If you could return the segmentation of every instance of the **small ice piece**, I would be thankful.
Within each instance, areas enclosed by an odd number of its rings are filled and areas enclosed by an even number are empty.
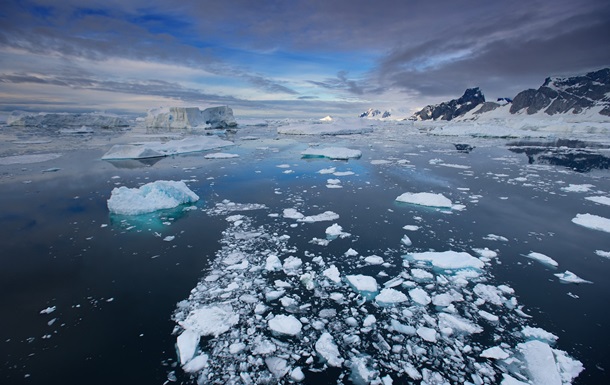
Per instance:
[[[285,272],[293,272],[301,268],[302,264],[302,260],[300,258],[292,256],[290,256],[284,260],[283,265],[282,267]]]
[[[587,228],[606,232],[610,233],[610,219],[592,214],[587,213],[585,214],[577,214],[575,218],[572,219],[572,222],[576,224]]]
[[[174,208],[182,204],[195,202],[199,200],[199,196],[189,189],[183,181],[170,181],[160,180],[154,182],[148,183],[138,188],[131,189],[124,186],[119,187],[112,190],[110,199],[108,199],[107,204],[108,208],[111,213],[125,215],[138,215],[164,209]]]
[[[567,270],[563,273],[558,273],[553,275],[557,276],[561,282],[568,283],[573,283],[577,284],[584,283],[593,283],[593,282],[583,279],[578,276],[572,272]]]
[[[479,283],[475,285],[473,289],[474,293],[480,298],[487,302],[491,303],[495,305],[502,305],[504,299],[502,296],[502,291],[498,288],[494,286]]]
[[[494,251],[489,249],[487,247],[485,248],[473,248],[472,250],[481,257],[486,258],[494,258],[498,256],[497,252]]]
[[[416,330],[413,326],[407,325],[405,325],[397,321],[398,320],[391,319],[390,324],[391,328],[395,331],[402,334],[410,335],[414,335],[416,334]]]
[[[288,372],[290,368],[288,367],[287,360],[279,357],[272,356],[265,358],[265,363],[267,367],[274,377],[279,378],[277,379],[284,377]]]
[[[609,251],[597,250],[595,251],[596,255],[597,255],[601,257],[608,258],[610,259],[610,253]]]
[[[294,336],[298,335],[301,332],[302,326],[301,322],[292,315],[278,315],[268,321],[268,326],[271,331],[281,335]]]
[[[426,293],[426,291],[418,287],[413,289],[412,289],[408,292],[412,300],[417,303],[424,306],[428,305],[431,301],[431,300],[430,296]]]
[[[505,373],[503,373],[503,378],[500,385],[529,385],[529,383],[524,382],[520,381],[509,375]]]
[[[353,249],[351,248],[344,253],[345,256],[350,257],[357,256],[359,253]]]
[[[442,307],[446,307],[450,306],[454,302],[458,302],[463,301],[463,297],[460,293],[456,292],[446,292],[448,293],[436,294],[432,299],[432,304],[436,306]]]
[[[411,246],[412,244],[412,242],[410,238],[406,235],[404,235],[401,240],[401,243],[405,245],[406,246]]]
[[[436,338],[437,334],[436,330],[426,327],[419,327],[416,332],[422,339],[428,342],[432,342],[432,343],[436,342]]]
[[[56,306],[50,306],[52,307],[48,307],[40,311],[40,314],[49,314],[53,313],[56,309]]]
[[[499,235],[493,234],[488,234],[488,235],[483,238],[483,239],[493,241],[500,241],[507,242],[508,240],[507,238]]]
[[[441,330],[446,328],[450,328],[455,331],[471,334],[481,333],[484,329],[478,325],[473,323],[466,319],[459,316],[454,315],[446,313],[439,313],[438,317],[439,321],[439,327]]]
[[[409,259],[428,262],[435,267],[448,270],[453,269],[462,269],[469,268],[482,269],[485,265],[483,261],[465,252],[446,251],[442,252],[432,252],[413,253],[407,254],[405,257]]]
[[[283,216],[284,218],[293,219],[301,219],[305,216],[304,215],[293,208],[283,209]]]
[[[373,325],[377,322],[377,320],[375,316],[371,314],[368,314],[363,321],[363,327],[367,328]]]
[[[318,173],[323,174],[332,174],[336,172],[336,168],[334,167],[329,167],[331,168],[322,169],[318,171]]]
[[[527,257],[536,260],[541,263],[547,265],[554,267],[558,267],[558,263],[553,259],[541,253],[535,252],[531,252],[525,256]]]
[[[391,305],[408,301],[408,297],[403,293],[397,290],[390,288],[384,288],[375,298],[376,302],[383,305]]]
[[[360,275],[350,275],[346,276],[349,283],[358,291],[374,293],[378,291],[378,287],[377,282],[374,277],[358,274]]]
[[[496,346],[484,350],[480,355],[481,357],[493,359],[499,360],[498,359],[502,360],[508,358],[509,356],[510,355],[501,348],[502,347]]]
[[[526,339],[531,340],[538,340],[549,343],[553,343],[557,341],[558,338],[559,337],[541,328],[535,327],[531,327],[527,326],[522,329],[522,333]]]
[[[349,379],[353,384],[358,385],[367,385],[369,384],[378,377],[378,372],[374,369],[370,367],[369,363],[370,357],[365,355],[360,356],[355,356],[350,359],[351,364],[350,366],[350,374]]]
[[[236,354],[240,353],[245,350],[246,346],[243,342],[238,342],[234,343],[229,346],[229,350],[230,354]]]
[[[376,255],[372,255],[364,258],[364,260],[367,264],[374,265],[380,265],[384,263],[384,261],[382,257]]]
[[[352,234],[346,233],[348,232],[343,232],[343,228],[339,225],[335,223],[326,229],[325,232],[328,238],[333,239],[338,237],[345,238],[350,236]]]
[[[441,194],[437,194],[431,193],[424,192],[420,193],[404,193],[396,198],[396,201],[423,206],[433,207],[448,208],[452,208],[452,201]]]
[[[419,230],[420,227],[415,225],[407,225],[403,226],[403,229],[409,231],[415,231]]]
[[[568,184],[570,185],[566,187],[562,187],[561,190],[567,192],[589,192],[591,188],[596,186],[589,184]]]
[[[174,240],[175,238],[175,236],[167,236],[163,238],[163,241],[169,242]]]
[[[345,160],[352,158],[360,158],[362,155],[361,151],[357,150],[350,149],[342,147],[329,147],[325,148],[309,148],[301,152],[302,157],[324,157],[332,159]]]
[[[305,376],[301,368],[302,367],[297,367],[293,369],[290,374],[291,379],[296,382],[300,382],[304,380],[305,378]]]
[[[491,322],[497,322],[499,321],[499,317],[495,315],[490,313],[483,310],[479,310],[479,312],[478,312],[481,317]]]
[[[431,273],[427,271],[422,269],[415,268],[411,270],[411,274],[415,280],[420,281],[428,281],[433,279],[435,277]]]
[[[331,211],[326,211],[324,212],[316,215],[303,217],[299,219],[296,220],[300,222],[311,223],[325,221],[334,221],[338,219],[339,219],[339,215]]]
[[[202,354],[200,355],[195,357],[185,364],[182,369],[186,372],[189,373],[196,373],[200,371],[206,367],[208,362],[209,356],[206,354]]]
[[[214,336],[216,337],[230,329],[239,322],[239,314],[233,312],[233,308],[229,305],[224,304],[222,305],[215,305],[205,306],[191,311],[184,321],[178,322],[184,329],[193,331],[202,336]]]
[[[344,361],[332,336],[328,332],[324,332],[320,337],[315,344],[315,349],[318,354],[326,361],[329,366],[334,367],[341,367]]]
[[[177,338],[176,343],[181,366],[190,361],[193,357],[199,344],[200,336],[197,332],[187,329],[182,332]]]
[[[332,281],[336,283],[337,283],[341,282],[340,273],[336,266],[332,264],[329,268],[323,271],[323,275],[330,279]]]

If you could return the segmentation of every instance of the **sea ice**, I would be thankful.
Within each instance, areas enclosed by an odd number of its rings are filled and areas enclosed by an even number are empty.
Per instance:
[[[452,201],[441,194],[436,194],[423,192],[421,193],[404,193],[396,198],[396,201],[412,204],[424,206],[446,208],[452,208]]]
[[[591,188],[596,186],[589,184],[570,184],[570,185],[566,187],[562,187],[561,190],[568,192],[586,192],[590,191]]]
[[[424,341],[435,343],[437,334],[436,330],[426,327],[420,327],[417,329],[417,333]]]
[[[370,265],[380,265],[384,263],[384,259],[382,257],[374,255],[372,255],[364,258],[364,262],[365,262]]]
[[[553,259],[543,254],[536,252],[530,252],[530,253],[525,256],[527,257],[536,260],[542,263],[550,266],[557,267],[558,263]]]
[[[541,328],[535,327],[526,326],[522,328],[522,333],[526,339],[531,340],[535,339],[552,344],[559,338],[555,335]]]
[[[278,379],[283,377],[287,374],[290,369],[286,360],[282,358],[273,356],[265,358],[265,363],[270,372]]]
[[[591,281],[585,280],[581,278],[572,272],[567,270],[563,273],[558,273],[553,275],[557,276],[562,282],[567,283],[573,283],[577,284],[582,283],[592,283]]]
[[[0,165],[24,164],[28,164],[44,162],[55,159],[59,158],[62,154],[52,153],[48,153],[46,154],[39,154],[21,155],[2,157],[0,157]]]
[[[337,346],[334,341],[333,337],[328,332],[324,332],[320,337],[315,344],[315,349],[318,354],[326,361],[329,366],[334,367],[341,367],[344,361],[344,360],[341,356]]]
[[[483,351],[480,355],[481,357],[494,359],[498,359],[502,360],[508,358],[510,355],[500,347],[499,346],[495,346],[484,350]]]
[[[394,304],[408,301],[408,297],[403,293],[397,290],[390,288],[384,288],[375,298],[376,303],[385,304],[391,305]]]
[[[336,283],[337,283],[341,282],[340,273],[336,266],[332,264],[329,268],[323,271],[323,275],[330,279],[332,281]]]
[[[176,343],[178,351],[181,366],[185,364],[192,359],[195,353],[199,343],[201,336],[197,332],[190,330],[184,330],[177,338]]]
[[[122,145],[114,145],[107,153],[102,156],[102,160],[136,159],[174,155],[185,153],[198,152],[224,147],[231,146],[235,143],[224,140],[216,136],[198,136],[196,137],[189,137],[178,140],[172,140],[165,142],[149,142],[134,144]]]
[[[595,252],[598,256],[606,258],[610,258],[610,253],[609,251],[597,250]]]
[[[219,152],[217,153],[213,153],[205,154],[204,157],[206,159],[225,159],[236,158],[240,156],[238,154],[228,153],[223,153]]]
[[[608,232],[610,233],[610,219],[603,217],[587,213],[588,214],[577,214],[575,218],[572,219],[572,222],[578,225],[588,228],[601,231]]]
[[[311,216],[306,216],[299,219],[296,220],[300,222],[311,223],[325,221],[333,221],[339,219],[339,215],[331,211],[327,211],[320,214],[315,215]]]
[[[198,356],[197,356],[192,359],[182,367],[183,370],[188,373],[195,373],[200,371],[206,367],[208,362],[209,356],[206,354],[202,354]]]
[[[268,321],[268,326],[271,331],[283,335],[292,336],[296,336],[301,332],[302,326],[301,322],[292,315],[277,315]]]
[[[585,199],[601,204],[610,206],[610,197],[606,196],[592,196],[590,197],[586,197]]]
[[[448,328],[452,329],[454,331],[470,334],[482,333],[483,328],[478,325],[473,323],[466,319],[459,316],[446,313],[439,313],[438,317],[439,321],[439,328],[442,330]]]
[[[224,304],[216,305],[203,306],[190,312],[184,321],[178,323],[186,330],[195,332],[202,336],[217,336],[230,330],[233,326],[239,322],[239,314],[235,313],[231,305]]]
[[[450,251],[438,252],[430,252],[412,253],[405,255],[406,258],[418,261],[424,261],[430,263],[436,268],[448,270],[455,269],[464,269],[468,268],[481,269],[484,267],[484,262],[473,256],[465,252],[459,252],[448,250]]]
[[[163,209],[174,208],[181,204],[196,202],[199,198],[195,193],[188,188],[184,182],[180,181],[169,181],[159,180],[159,181],[148,183],[138,188],[128,188],[124,186],[113,189],[107,203],[110,212],[123,215],[138,215]]]
[[[351,275],[345,276],[349,282],[356,290],[365,292],[369,292],[373,293],[377,292],[378,288],[377,282],[374,277],[362,275],[360,274],[358,275]]]
[[[342,160],[346,160],[352,158],[360,158],[362,154],[361,151],[342,147],[328,147],[324,148],[310,148],[300,153],[305,157],[324,157],[332,159]]]
[[[413,301],[421,305],[427,305],[431,302],[431,298],[430,297],[425,290],[422,289],[418,287],[413,289],[409,290],[409,295]]]

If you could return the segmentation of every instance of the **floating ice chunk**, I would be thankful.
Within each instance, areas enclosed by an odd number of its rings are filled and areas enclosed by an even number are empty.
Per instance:
[[[403,226],[403,229],[409,231],[415,231],[419,230],[420,227],[415,225],[407,225]]]
[[[411,253],[404,256],[408,259],[427,262],[431,264],[436,268],[449,270],[454,269],[463,269],[468,268],[481,269],[486,265],[482,261],[465,252],[446,251],[442,252],[431,252]]]
[[[183,366],[183,370],[188,373],[196,373],[200,371],[206,367],[208,362],[209,356],[206,354],[202,354],[196,357],[195,357],[186,364]]]
[[[234,343],[229,346],[229,350],[230,354],[236,354],[240,353],[245,350],[246,346],[243,342],[238,342]]]
[[[326,212],[319,214],[311,216],[301,217],[303,218],[297,218],[298,221],[301,222],[311,223],[323,221],[333,221],[339,219],[339,215],[331,211],[326,211]]]
[[[211,153],[204,155],[204,158],[207,159],[225,159],[236,158],[240,156],[238,154],[228,153],[217,152],[219,153]]]
[[[458,316],[445,313],[441,313],[438,315],[439,323],[439,327],[441,330],[445,328],[450,328],[455,331],[471,334],[481,333],[484,329],[478,325],[473,323],[466,319]]]
[[[528,383],[520,381],[509,375],[505,373],[504,372],[502,381],[500,385],[531,385]]]
[[[525,256],[527,257],[536,260],[542,263],[550,266],[557,267],[558,263],[553,259],[541,253],[535,252],[530,252],[530,253]]]
[[[369,363],[370,357],[365,355],[361,356],[356,356],[351,358],[350,370],[350,374],[349,378],[353,384],[358,385],[369,385],[374,380],[378,377],[378,372],[374,369],[370,367]]]
[[[436,194],[424,192],[422,193],[404,193],[396,198],[396,201],[412,204],[431,207],[452,208],[452,201],[441,194]]]
[[[367,328],[373,325],[377,322],[377,320],[375,316],[371,314],[368,314],[363,321],[363,327]]]
[[[437,334],[436,330],[426,327],[419,327],[416,332],[422,339],[428,342],[432,342],[432,343],[436,342],[436,338]]]
[[[562,380],[551,347],[545,343],[537,340],[534,340],[522,343],[517,346],[523,356],[523,360],[526,365],[530,380],[535,384],[554,385],[562,385]]]
[[[494,359],[498,359],[502,360],[508,358],[509,354],[502,349],[501,347],[497,346],[490,348],[484,350],[480,355],[481,357]]]
[[[376,160],[372,160],[369,162],[373,165],[384,165],[392,163],[392,161],[380,159],[374,159]]]
[[[435,277],[431,273],[427,271],[422,269],[414,268],[415,269],[411,269],[411,274],[415,280],[420,281],[428,281],[433,279]]]
[[[323,271],[323,275],[330,279],[332,281],[336,283],[337,283],[341,282],[340,273],[336,266],[332,264],[329,268]]]
[[[286,273],[293,272],[301,268],[302,264],[302,260],[300,258],[292,256],[289,256],[284,260],[282,268]]]
[[[177,338],[176,343],[181,366],[185,364],[192,359],[195,353],[199,343],[201,336],[197,332],[187,329],[182,332]]]
[[[268,321],[268,326],[271,331],[281,335],[294,336],[298,335],[301,332],[302,326],[301,322],[292,315],[278,315]]]
[[[304,380],[305,378],[305,376],[301,368],[302,367],[297,367],[293,369],[290,374],[291,379],[296,382],[300,382]]]
[[[500,241],[507,242],[508,240],[507,238],[499,235],[491,234],[486,235],[488,236],[483,237],[483,239],[493,241]]]
[[[357,256],[359,253],[353,249],[351,248],[344,253],[345,256],[350,257]]]
[[[404,235],[401,240],[401,243],[405,245],[406,246],[411,246],[412,244],[412,242],[410,238],[406,235]]]
[[[497,252],[494,251],[487,248],[473,248],[472,250],[477,254],[482,257],[485,258],[494,258],[498,256]]]
[[[341,356],[337,346],[334,341],[333,337],[329,333],[325,332],[320,337],[315,344],[315,349],[318,354],[326,361],[329,366],[334,367],[341,367],[344,361],[344,360]]]
[[[593,282],[586,280],[583,279],[578,276],[572,272],[567,270],[563,273],[558,273],[553,275],[557,276],[562,282],[567,283],[573,283],[577,284],[582,283],[593,283]]]
[[[275,271],[280,270],[282,269],[282,265],[280,259],[275,255],[270,255],[266,258],[265,269],[265,270],[270,271]]]
[[[475,286],[473,290],[476,295],[485,301],[491,303],[495,305],[502,305],[504,299],[502,296],[502,291],[494,286],[479,283]]]
[[[375,298],[375,302],[382,304],[387,304],[391,305],[394,304],[408,301],[408,297],[403,293],[397,290],[389,288],[384,288]]]
[[[342,147],[329,147],[325,148],[310,148],[300,153],[305,157],[326,157],[331,159],[346,160],[350,158],[360,158],[362,155],[361,151],[357,150],[350,149]]]
[[[454,292],[449,292],[435,295],[432,299],[432,304],[436,306],[442,307],[446,307],[450,306],[454,302],[459,302],[463,301],[463,297],[460,293],[453,291]]]
[[[136,144],[122,145],[114,145],[107,153],[102,156],[102,160],[137,159],[180,154],[184,153],[197,152],[234,145],[233,143],[219,138],[215,136],[200,136],[198,137],[190,137],[179,140],[171,140],[163,143],[159,142],[152,142]]]
[[[184,321],[178,323],[185,329],[193,331],[203,336],[217,336],[229,330],[239,322],[239,314],[235,313],[230,305],[217,305],[205,306],[191,311]]]
[[[606,196],[593,196],[589,197],[586,197],[587,200],[592,201],[596,203],[610,206],[610,197]]]
[[[112,190],[110,199],[108,199],[107,204],[110,212],[117,214],[128,215],[138,215],[164,209],[173,208],[186,203],[192,203],[198,201],[199,197],[187,187],[185,183],[181,181],[171,181],[159,180],[159,181],[148,183],[138,188],[131,189],[124,186],[119,187]]]
[[[597,250],[595,252],[598,256],[606,258],[610,258],[610,253],[609,251]]]
[[[331,168],[322,169],[318,171],[318,173],[323,174],[332,174],[336,172],[336,168],[335,167],[331,167]]]
[[[575,218],[572,219],[572,222],[578,225],[588,228],[601,231],[608,232],[610,233],[610,219],[603,217],[586,213],[588,214],[577,214]]]
[[[106,160],[134,159],[143,159],[160,157],[164,157],[166,155],[149,147],[145,145],[140,145],[130,144],[122,145],[114,145],[107,153],[103,155],[101,159]]]
[[[48,307],[40,311],[40,314],[49,314],[53,313],[56,309],[56,306],[50,306],[52,307]]]
[[[346,276],[349,283],[358,291],[374,293],[378,291],[378,287],[377,282],[374,277],[358,274],[360,275],[350,275]]]
[[[163,241],[170,242],[174,240],[175,238],[175,236],[167,236],[163,238]]]
[[[531,327],[527,326],[522,329],[522,333],[526,339],[531,340],[536,339],[534,340],[539,340],[544,342],[551,343],[551,344],[557,341],[558,337],[555,335],[541,328],[535,327]]]
[[[348,236],[352,235],[346,232],[343,232],[343,228],[339,225],[335,223],[327,228],[325,231],[327,237],[334,238],[340,237],[343,238],[350,237]]]
[[[301,219],[305,216],[299,212],[295,209],[294,208],[290,208],[288,209],[284,209],[283,212],[283,216],[284,218],[293,219]]]
[[[380,265],[384,263],[384,261],[382,257],[376,255],[372,255],[364,258],[364,260],[367,264],[374,265]]]
[[[287,364],[287,360],[279,357],[272,356],[265,358],[265,363],[268,369],[273,375],[274,377],[279,379],[283,377],[287,374],[290,369]]]
[[[416,330],[413,326],[407,325],[405,325],[396,320],[392,319],[391,318],[390,324],[391,328],[395,331],[399,333],[410,335],[414,335],[416,334]]]
[[[431,302],[431,298],[430,297],[425,290],[422,289],[418,287],[413,289],[409,290],[409,295],[413,301],[421,305],[427,305]]]
[[[62,154],[52,153],[42,154],[20,155],[14,156],[0,157],[0,165],[26,164],[45,162],[51,160],[59,158]]]
[[[241,263],[228,266],[224,269],[231,271],[229,270],[244,270],[248,268],[249,267],[249,263],[248,260],[243,260]]]
[[[563,187],[560,189],[566,192],[586,192],[590,191],[591,188],[596,186],[589,184],[569,184],[569,186],[565,187]]]
[[[481,317],[491,322],[497,322],[499,321],[499,317],[495,315],[490,313],[483,310],[479,310],[479,312],[478,312]]]

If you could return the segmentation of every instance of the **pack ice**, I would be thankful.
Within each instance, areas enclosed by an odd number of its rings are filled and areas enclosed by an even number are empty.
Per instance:
[[[114,145],[107,153],[102,156],[102,160],[139,159],[160,157],[185,153],[206,151],[207,150],[225,147],[233,145],[233,142],[227,141],[215,136],[195,136],[177,140],[172,140],[165,142],[149,142],[129,144],[122,144]]]
[[[138,215],[152,212],[163,209],[173,208],[183,204],[195,202],[199,200],[199,196],[189,189],[183,181],[170,181],[160,180],[154,182],[148,183],[138,188],[128,188],[124,186],[113,189],[107,203],[108,208],[111,213],[125,215]]]

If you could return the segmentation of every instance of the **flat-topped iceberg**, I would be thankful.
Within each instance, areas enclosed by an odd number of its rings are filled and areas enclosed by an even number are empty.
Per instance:
[[[198,128],[222,128],[233,127],[237,125],[231,108],[227,106],[218,106],[202,110],[198,107],[163,107],[149,110],[145,121],[146,127],[153,128],[164,128],[168,129],[173,128],[183,129]]]
[[[69,128],[80,128],[84,126],[88,127],[109,128],[114,128],[129,127],[128,121],[124,119],[114,115],[95,113],[38,113],[38,114],[18,112],[13,112],[7,119],[8,126],[35,127],[45,127],[60,128],[64,129]]]
[[[199,200],[199,196],[189,189],[183,181],[170,181],[161,180],[149,183],[137,188],[128,188],[124,186],[112,189],[111,196],[106,203],[111,213],[125,215],[138,215],[152,212],[163,209],[173,208],[183,204],[195,202]]]
[[[165,142],[148,142],[142,143],[114,145],[107,153],[102,156],[102,160],[139,159],[168,156],[185,153],[197,152],[230,146],[235,143],[227,141],[215,136],[196,136],[177,140],[172,140]]]
[[[572,222],[578,225],[592,229],[606,232],[610,232],[610,219],[592,214],[587,213],[585,214],[577,214],[572,220]]]
[[[303,157],[324,157],[332,159],[343,160],[347,160],[351,158],[360,158],[362,155],[361,151],[342,147],[327,147],[325,148],[309,148],[301,153]]]
[[[404,203],[414,204],[416,205],[433,207],[448,208],[452,208],[452,201],[441,194],[436,194],[423,192],[421,193],[404,193],[396,198],[396,201]]]

